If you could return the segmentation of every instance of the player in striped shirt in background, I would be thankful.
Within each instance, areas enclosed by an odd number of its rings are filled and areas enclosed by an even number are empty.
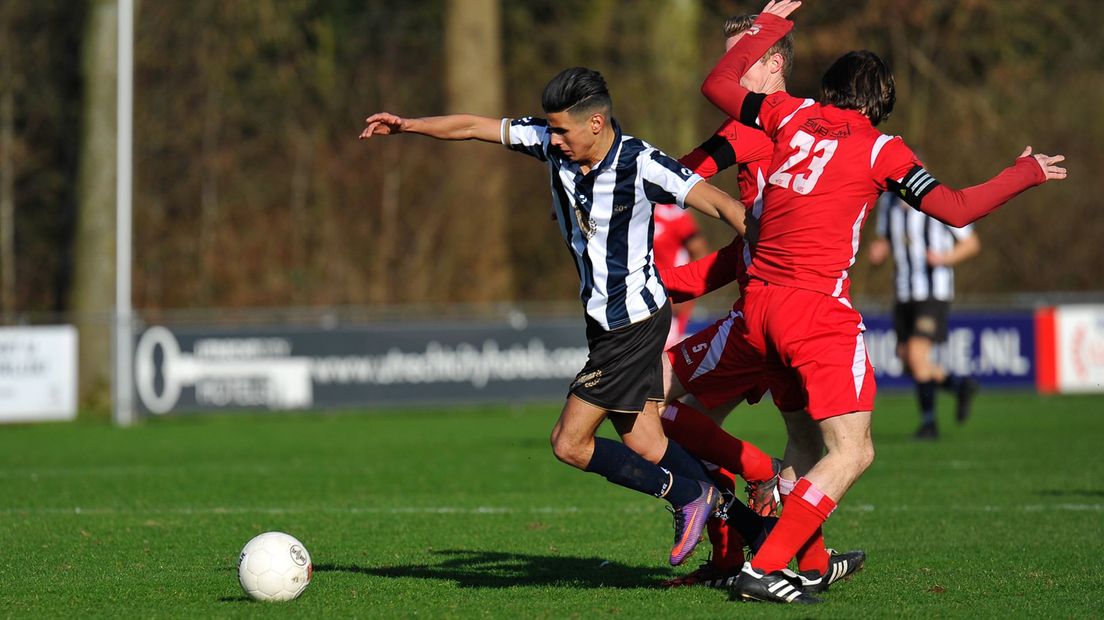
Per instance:
[[[652,232],[654,207],[656,203],[673,203],[725,221],[741,234],[745,231],[743,205],[646,142],[623,133],[612,115],[612,100],[601,74],[578,66],[563,71],[548,83],[541,99],[546,118],[501,119],[462,114],[410,119],[383,112],[368,117],[360,139],[405,132],[421,134],[443,140],[476,140],[499,143],[547,164],[555,219],[580,276],[580,297],[583,307],[590,356],[573,383],[550,439],[555,456],[564,463],[602,476],[614,484],[667,499],[673,507],[676,534],[669,563],[679,565],[695,549],[707,521],[719,505],[720,495],[700,463],[663,434],[658,404],[663,400],[663,373],[660,359],[670,324],[670,304],[653,262]],[[598,428],[608,417],[625,443],[594,436]]]
[[[914,437],[919,440],[935,440],[939,435],[936,414],[936,391],[940,388],[953,392],[957,399],[956,420],[961,424],[967,420],[978,385],[973,378],[949,372],[932,358],[933,345],[946,342],[948,334],[948,317],[954,294],[954,266],[976,255],[980,250],[980,242],[972,226],[951,227],[911,207],[897,195],[888,192],[879,197],[876,226],[877,236],[868,249],[868,257],[873,266],[881,265],[891,254],[894,262],[894,299],[893,321],[897,340],[896,353],[915,383],[921,423]]]

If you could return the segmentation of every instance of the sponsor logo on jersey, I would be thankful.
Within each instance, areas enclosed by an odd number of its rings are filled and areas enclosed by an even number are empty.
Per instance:
[[[802,129],[819,138],[840,139],[848,137],[850,133],[849,125],[845,123],[841,125],[832,124],[822,118],[810,118],[802,125]]]

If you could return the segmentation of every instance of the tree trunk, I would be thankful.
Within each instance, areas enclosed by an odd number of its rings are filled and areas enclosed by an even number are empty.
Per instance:
[[[470,301],[494,301],[508,298],[511,291],[512,272],[507,234],[506,181],[502,160],[506,150],[492,145],[447,146],[449,183],[441,209],[448,221],[448,244],[458,249],[455,261],[439,261],[437,255],[431,259],[445,271],[437,276],[451,286],[459,299]],[[504,93],[502,59],[501,7],[498,0],[447,0],[445,21],[446,97],[448,111],[494,116],[503,115]],[[540,218],[542,211],[538,209],[519,216]]]
[[[14,189],[14,158],[13,154],[14,132],[14,98],[11,86],[11,73],[9,66],[5,66],[3,84],[5,85],[0,96],[0,316],[5,323],[11,320],[16,309],[15,289],[15,275],[14,214],[15,210]],[[2,61],[7,65],[7,57]]]
[[[109,397],[112,312],[114,304],[114,251],[115,199],[117,43],[117,0],[93,0],[90,5],[81,58],[84,87],[82,106],[77,187],[77,219],[73,257],[74,273],[69,305],[79,329],[79,360],[81,401],[86,405],[99,406],[106,404]]]
[[[699,34],[701,8],[699,0],[661,0],[652,5],[651,37],[652,91],[659,93],[675,93],[675,96],[651,98],[661,106],[652,109],[646,124],[628,129],[673,157],[679,157],[698,144],[705,136],[698,130],[697,115],[701,76],[696,72],[703,49],[712,51],[712,57],[719,58],[724,50],[720,23],[710,30],[717,33],[714,39],[701,41]]]

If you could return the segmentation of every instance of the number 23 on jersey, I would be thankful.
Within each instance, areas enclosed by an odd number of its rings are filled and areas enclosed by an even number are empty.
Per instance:
[[[790,189],[799,194],[805,195],[812,191],[835,152],[838,142],[834,139],[825,139],[817,141],[814,136],[804,131],[797,131],[790,142],[790,147],[794,149],[784,163],[769,178],[770,183],[777,186]]]

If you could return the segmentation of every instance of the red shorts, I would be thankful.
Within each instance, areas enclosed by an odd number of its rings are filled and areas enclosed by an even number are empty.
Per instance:
[[[813,419],[818,420],[852,412],[873,410],[876,385],[872,367],[867,356],[863,334],[865,330],[860,314],[852,308],[848,300],[809,290],[767,284],[753,279],[747,288],[743,302],[744,320],[748,329],[744,337],[744,344],[752,350],[777,355],[783,365],[797,373],[804,391],[807,411]]]
[[[714,323],[667,350],[673,372],[685,390],[710,409],[731,401],[743,401],[754,404],[761,400],[766,391],[770,390],[776,406],[782,411],[798,411],[805,407],[804,395],[794,373],[784,368],[776,357],[768,361],[761,352],[749,346],[745,336],[746,328],[739,300],[729,316]]]

